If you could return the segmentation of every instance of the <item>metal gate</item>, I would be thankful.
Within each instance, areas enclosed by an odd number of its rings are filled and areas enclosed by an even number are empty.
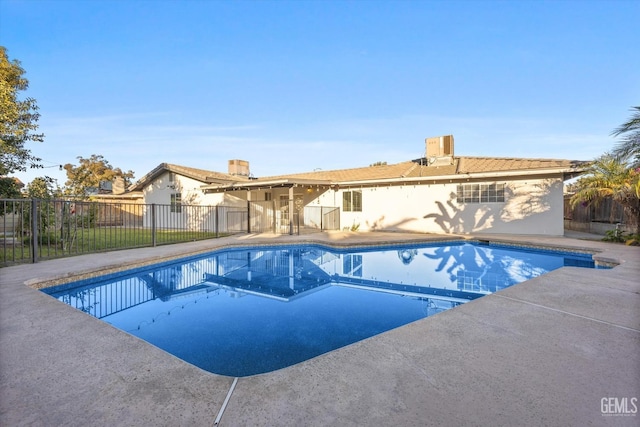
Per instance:
[[[336,207],[320,206],[306,206],[304,209],[303,223],[305,228],[324,230],[340,230],[340,208]]]
[[[254,202],[249,202],[249,232],[254,233],[258,233],[269,232],[279,234],[299,234],[300,230],[300,213],[294,202],[294,213],[289,213],[289,199],[284,199]]]

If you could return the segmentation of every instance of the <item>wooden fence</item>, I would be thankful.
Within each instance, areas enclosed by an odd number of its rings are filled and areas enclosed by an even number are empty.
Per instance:
[[[570,195],[565,195],[564,202],[564,212],[565,228],[572,230],[583,231],[599,234],[604,234],[608,230],[614,229],[619,224],[624,231],[630,232],[634,232],[635,228],[635,219],[626,214],[622,205],[610,198],[606,198],[600,204],[579,204],[572,208],[570,202]]]

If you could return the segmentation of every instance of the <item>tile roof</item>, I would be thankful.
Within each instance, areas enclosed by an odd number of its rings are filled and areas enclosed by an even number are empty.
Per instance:
[[[248,181],[247,177],[232,175],[215,171],[201,169],[166,163],[162,163],[129,187],[127,191],[135,191],[140,190],[151,181],[166,172],[173,172],[208,184],[215,183],[244,181]]]
[[[310,172],[264,177],[258,179],[271,181],[282,179],[297,179],[302,180],[306,179],[317,180],[323,180],[337,182],[365,179],[383,179],[393,177],[399,177],[405,175],[411,171],[415,166],[414,162],[409,161],[400,163],[388,165],[381,165],[346,169]]]
[[[583,168],[588,162],[553,159],[494,158],[490,157],[455,157],[451,163],[440,164],[438,163],[427,166],[428,162],[425,158],[388,165],[381,165],[347,169],[301,173],[285,175],[263,177],[255,181],[272,181],[280,179],[323,180],[334,182],[341,182],[379,180],[399,178],[413,178],[435,176],[442,176],[475,173],[544,170],[550,169],[559,170],[570,170]]]
[[[544,169],[571,169],[584,167],[589,162],[571,160],[553,159],[510,158],[478,157],[459,157],[458,173],[462,174],[465,173],[499,172],[508,171],[526,171]]]
[[[589,162],[557,159],[498,158],[494,157],[464,157],[442,158],[431,164],[424,158],[398,163],[337,170],[320,171],[263,177],[256,179],[178,165],[163,163],[150,172],[130,187],[129,191],[141,190],[151,181],[167,171],[172,172],[195,179],[218,188],[228,187],[232,188],[253,187],[278,181],[289,183],[299,181],[324,181],[325,184],[408,179],[412,178],[454,176],[464,174],[512,172],[517,173],[529,173],[533,171],[553,171],[557,173],[574,174],[583,170]]]
[[[247,178],[240,176],[208,170],[194,168],[173,164],[165,164],[166,170],[180,174],[191,178],[200,180],[204,182],[210,182],[222,180],[223,181],[234,181],[249,180]]]

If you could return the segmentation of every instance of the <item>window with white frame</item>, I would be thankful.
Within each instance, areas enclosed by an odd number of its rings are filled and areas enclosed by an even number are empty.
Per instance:
[[[176,176],[174,172],[169,172],[169,176],[168,178],[169,182],[173,183],[174,181],[175,183],[175,178]]]
[[[347,191],[343,192],[343,212],[362,212],[362,191],[358,190],[353,191]]]
[[[181,193],[173,193],[172,195],[171,193],[170,206],[170,212],[173,213],[181,213],[182,211],[181,197]]]
[[[505,187],[505,184],[491,183],[493,184],[459,184],[457,187],[457,203],[500,203],[505,201],[504,191]]]

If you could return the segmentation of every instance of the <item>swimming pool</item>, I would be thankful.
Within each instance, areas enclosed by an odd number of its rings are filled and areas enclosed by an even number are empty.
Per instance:
[[[450,242],[448,243],[339,249],[316,245],[302,245],[234,248],[44,289],[45,293],[146,341],[184,360],[210,372],[237,377],[259,374],[288,366],[440,312],[564,266],[594,267],[590,254],[526,249],[474,242]]]

